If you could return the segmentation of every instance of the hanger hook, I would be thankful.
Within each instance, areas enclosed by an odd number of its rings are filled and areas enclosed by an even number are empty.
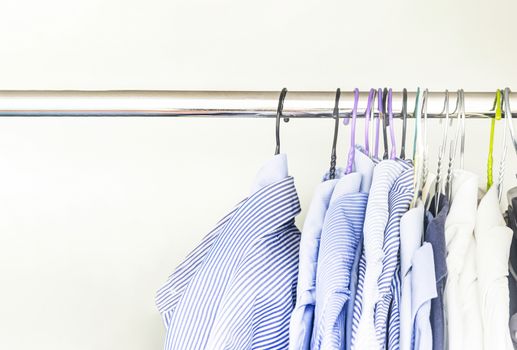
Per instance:
[[[354,160],[355,156],[355,134],[357,114],[358,105],[359,97],[359,91],[356,87],[354,90],[354,103],[352,112],[351,131],[351,141],[350,148],[347,161],[347,166],[345,171],[345,175],[351,173],[353,169]]]
[[[336,91],[335,102],[333,113],[333,118],[335,119],[333,140],[331,154],[331,161],[329,175],[330,180],[335,178],[336,160],[336,148],[338,136],[339,122],[339,104],[341,92],[339,87]]]
[[[365,150],[364,148],[365,153],[369,155],[370,153],[369,141],[370,123],[371,115],[373,111],[372,107],[374,102],[375,96],[375,89],[371,88],[369,92],[366,110],[365,111],[365,145],[364,143]]]
[[[507,86],[504,91],[504,98],[503,102],[504,104],[504,116],[505,118],[509,118],[508,123],[508,127],[510,134],[512,143],[514,147],[516,154],[517,152],[517,140],[515,136],[515,133],[512,120],[513,120],[512,112],[511,110],[510,103],[510,99],[511,91]]]
[[[428,150],[427,135],[428,125],[427,120],[428,122],[427,114],[428,98],[429,90],[426,88],[423,93],[421,115],[423,115],[424,119],[422,134],[423,151],[422,168],[422,186],[424,186],[427,181],[428,175],[428,164],[427,166],[428,158]]]
[[[407,90],[405,87],[402,92],[402,108],[401,112],[403,120],[402,138],[401,143],[401,148],[400,157],[401,159],[405,159],[405,146],[406,142],[407,122]]]
[[[386,117],[388,97],[388,89],[384,88],[382,92],[382,114],[383,136],[383,140],[384,150],[383,159],[388,159],[388,147],[389,149],[388,143],[387,128],[389,124],[389,118]]]
[[[377,99],[377,115],[375,127],[375,135],[374,152],[374,156],[377,160],[378,158],[379,150],[380,128],[380,123],[382,112],[383,99],[382,98],[383,93],[381,88],[379,88],[376,95]],[[374,98],[375,100],[375,95]],[[375,118],[375,113],[374,116]]]
[[[281,119],[284,103],[284,101],[288,90],[285,88],[283,88],[280,94],[278,104],[276,118],[276,144],[275,155],[278,155],[280,152],[280,117]],[[289,121],[287,120],[289,119],[284,117],[284,121]]]
[[[396,159],[397,155],[396,148],[396,139],[394,127],[393,114],[392,101],[392,97],[393,93],[391,87],[388,91],[387,101],[388,107],[388,119],[390,130],[391,150],[390,159]]]

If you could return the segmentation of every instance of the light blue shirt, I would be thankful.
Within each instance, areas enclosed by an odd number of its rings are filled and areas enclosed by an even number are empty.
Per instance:
[[[401,270],[402,286],[400,310],[400,350],[412,350],[413,321],[412,314],[412,260],[415,252],[421,247],[424,229],[424,205],[420,201],[417,206],[411,209],[401,217],[400,238],[400,250]]]
[[[380,347],[384,347],[385,343],[379,343],[375,327],[375,307],[379,297],[378,281],[383,269],[383,258],[384,234],[389,217],[389,193],[396,180],[406,167],[402,162],[394,160],[384,160],[375,166],[371,188],[367,206],[363,232],[364,236],[363,240],[364,244],[359,270],[359,278],[356,297],[354,304],[352,331],[352,349],[362,350],[367,349],[376,349]]]
[[[342,178],[335,188],[325,220],[321,241],[317,267],[316,300],[315,316],[311,349],[340,349],[344,344],[344,325],[346,306],[350,293],[349,287],[351,270],[362,229],[367,199],[367,193],[360,193],[361,177],[360,173],[352,173]]]
[[[322,182],[317,187],[304,223],[300,244],[298,281],[297,286],[297,298],[296,305],[291,316],[290,324],[289,349],[296,350],[306,350],[310,348],[310,343],[312,332],[314,315],[316,279],[316,269],[322,229],[325,217],[334,188],[339,180],[335,179]]]
[[[294,350],[309,350],[313,331],[314,311],[316,300],[316,279],[318,255],[323,224],[334,189],[340,178],[344,176],[341,168],[336,170],[336,179],[330,181],[326,175],[325,181],[319,184],[315,192],[305,220],[300,243],[300,258],[297,289],[297,299],[295,308],[291,317],[289,349]],[[360,192],[368,192],[372,181],[374,162],[358,148],[355,155],[354,166],[354,171],[361,174]],[[346,186],[341,185],[334,197],[335,199]]]
[[[415,252],[412,261],[412,275],[411,286],[412,292],[411,296],[412,302],[413,336],[412,349],[419,350],[433,350],[433,338],[430,318],[431,306],[431,299],[437,298],[434,261],[433,254],[433,249],[430,243],[426,242]]]
[[[394,183],[390,191],[388,199],[389,207],[389,216],[384,235],[382,267],[382,271],[378,279],[378,300],[375,307],[375,326],[376,334],[379,344],[388,344],[388,349],[398,349],[399,343],[400,321],[399,315],[400,297],[401,292],[400,287],[400,261],[399,257],[400,241],[400,222],[402,215],[408,211],[413,195],[413,179],[414,173],[413,168],[409,163],[401,162],[405,169]]]
[[[227,215],[173,273],[164,287],[158,291],[157,304],[167,329],[165,350],[238,349],[285,349],[288,345],[289,316],[293,310],[300,234],[294,223],[294,217],[301,211],[293,179],[287,175],[287,160],[285,155],[276,155],[260,170],[252,189],[252,194]]]

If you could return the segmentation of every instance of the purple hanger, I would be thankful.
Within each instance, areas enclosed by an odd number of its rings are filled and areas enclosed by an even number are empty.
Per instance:
[[[356,87],[356,89],[354,89],[354,106],[352,112],[351,138],[350,150],[349,151],[347,165],[345,170],[345,174],[348,174],[352,172],[353,168],[354,161],[355,155],[355,135],[356,121],[358,105],[359,95],[359,91]]]
[[[392,99],[392,89],[390,88],[388,92],[388,111],[390,132],[391,146],[391,152],[390,159],[396,159],[397,155],[396,148],[396,142],[394,126],[393,120]]]
[[[372,88],[369,93],[365,115],[365,153],[369,155],[369,131],[370,115],[373,99],[375,95],[375,90]]]
[[[383,105],[382,99],[383,93],[382,88],[379,88],[377,93],[378,99],[378,115],[376,121],[375,139],[374,150],[374,158],[378,158],[379,147],[380,121],[380,116],[382,112],[382,103]]]

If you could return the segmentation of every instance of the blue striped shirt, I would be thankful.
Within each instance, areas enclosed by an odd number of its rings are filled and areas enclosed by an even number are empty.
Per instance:
[[[315,192],[304,223],[303,232],[301,236],[297,293],[297,302],[291,317],[289,349],[294,350],[309,350],[313,331],[314,311],[316,300],[316,281],[317,263],[321,237],[324,221],[334,189],[340,178],[345,175],[339,167],[336,172],[336,179],[330,181],[327,174],[324,178],[324,182],[319,184]],[[359,148],[355,149],[354,171],[362,175],[360,188],[361,192],[369,192],[373,174],[374,162]],[[356,273],[352,272],[351,276],[354,286],[356,279]],[[342,190],[338,188],[335,198]],[[355,287],[351,286],[354,295]]]
[[[252,195],[243,201],[229,214],[218,223],[216,227],[173,273],[164,287],[158,291],[157,304],[167,328],[165,350],[180,349],[285,349],[288,344],[289,317],[293,308],[298,262],[299,232],[294,224],[294,218],[301,210],[292,177],[287,176],[287,163],[285,155],[277,155],[261,169],[253,187]]]
[[[368,194],[359,192],[362,176],[358,173],[352,173],[342,178],[334,190],[333,198],[325,219],[320,246],[317,270],[316,297],[316,307],[311,349],[340,349],[345,340],[345,317],[346,306],[350,293],[350,275],[357,247],[361,236]]]
[[[359,278],[354,306],[354,311],[352,327],[352,348],[357,350],[383,348],[385,344],[380,344],[376,335],[375,322],[375,306],[379,299],[378,280],[383,270],[384,244],[384,233],[388,222],[390,210],[389,205],[389,193],[400,174],[410,166],[405,162],[393,160],[383,160],[375,167],[372,184],[367,206],[363,232],[364,236],[364,245],[359,268]]]
[[[400,220],[403,214],[407,212],[413,196],[413,168],[408,164],[406,169],[396,180],[389,194],[389,218],[384,235],[383,258],[383,268],[378,280],[378,288],[379,294],[375,309],[375,326],[377,338],[380,344],[388,343],[388,349],[399,349],[400,325],[400,315],[399,310],[401,294],[400,263],[399,255],[400,247]],[[387,330],[389,330],[388,339],[386,337]]]
[[[289,349],[294,350],[308,350],[310,347],[310,341],[312,333],[315,303],[316,273],[316,269],[321,236],[324,221],[334,188],[339,179],[325,181],[319,184],[315,192],[308,212],[303,227],[300,244],[297,295],[297,301],[290,320],[290,332]]]

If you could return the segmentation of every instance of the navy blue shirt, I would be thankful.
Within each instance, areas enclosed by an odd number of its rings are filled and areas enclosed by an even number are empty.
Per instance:
[[[446,258],[447,254],[445,236],[445,222],[449,208],[449,204],[446,196],[440,194],[438,213],[434,212],[436,198],[433,198],[430,209],[426,214],[424,240],[432,245],[434,258],[437,297],[431,300],[431,312],[430,317],[433,336],[433,350],[443,350],[445,347],[445,326],[444,303],[444,292],[447,274]]]

